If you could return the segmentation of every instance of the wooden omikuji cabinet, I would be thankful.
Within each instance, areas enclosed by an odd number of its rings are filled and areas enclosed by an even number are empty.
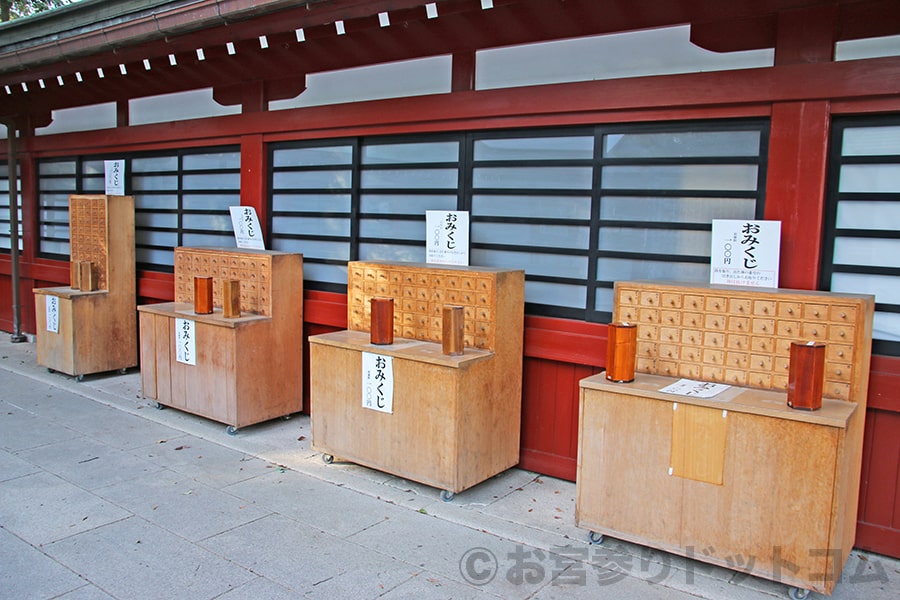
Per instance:
[[[871,296],[720,286],[691,287],[656,283],[619,282],[615,290],[614,321],[638,323],[637,377],[633,383],[611,383],[603,373],[581,380],[576,510],[577,525],[592,530],[592,535],[608,535],[785,583],[799,590],[831,594],[854,543],[874,304]],[[821,341],[827,343],[823,407],[815,411],[794,410],[786,405],[791,342]],[[681,378],[728,384],[729,389],[708,399],[659,391]]]
[[[313,448],[324,453],[326,460],[337,457],[441,489],[444,500],[511,467],[518,463],[520,429],[524,298],[524,271],[471,267],[447,267],[429,264],[350,262],[348,277],[348,330],[310,337],[310,407]],[[363,406],[362,362],[364,352],[391,357],[393,365],[393,413],[380,412]],[[370,300],[374,297],[394,298],[394,343],[387,345],[370,344]],[[460,356],[442,353],[442,315],[444,305],[464,306],[464,350]]]
[[[81,378],[87,374],[126,369],[137,365],[138,347],[137,336],[136,289],[134,233],[134,199],[128,196],[90,195],[72,195],[69,199],[71,286],[35,289],[37,362],[47,368]],[[48,320],[56,324],[55,331],[48,330]],[[57,313],[48,319],[48,306]]]
[[[287,416],[302,410],[303,364],[302,356],[303,306],[303,255],[263,250],[179,247],[175,249],[175,302],[140,306],[141,376],[144,397],[156,400],[158,405],[171,407],[227,424],[227,433],[234,434],[240,428],[278,417]],[[195,364],[178,361],[176,323],[179,318],[194,322]],[[195,314],[194,309],[194,277],[213,277],[213,310],[212,314]],[[223,281],[240,280],[240,317],[226,318],[222,311]]]

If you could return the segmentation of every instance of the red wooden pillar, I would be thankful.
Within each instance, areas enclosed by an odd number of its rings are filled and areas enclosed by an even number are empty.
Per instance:
[[[780,287],[799,289],[817,289],[822,247],[822,231],[830,114],[828,101],[775,103],[772,109],[765,210],[765,219],[781,221],[782,237],[782,250],[780,270]]]
[[[765,219],[782,221],[782,252],[779,287],[803,289],[817,289],[821,259],[827,159],[830,124],[830,103],[824,100],[780,102],[773,104],[772,108],[767,180]],[[828,5],[780,12],[777,19],[775,66],[803,63],[830,62],[833,58],[839,13],[837,7]]]
[[[241,205],[255,207],[263,234],[263,240],[267,237],[269,221],[267,204],[268,188],[268,154],[261,135],[248,135],[241,138],[241,181],[240,185]]]

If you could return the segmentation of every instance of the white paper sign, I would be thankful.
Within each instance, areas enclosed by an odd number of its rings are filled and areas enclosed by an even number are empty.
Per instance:
[[[246,206],[232,206],[230,209],[236,244],[237,248],[265,249],[262,233],[257,214],[254,207]]]
[[[362,352],[362,407],[387,413],[392,413],[393,395],[393,389],[394,383],[393,378],[392,357],[372,353]]]
[[[192,365],[196,365],[196,351],[195,322],[189,319],[175,318],[175,336],[176,358],[177,362]]]
[[[426,262],[436,264],[460,265],[469,266],[469,213],[465,211],[426,211]]]
[[[712,220],[712,233],[710,283],[762,287],[778,287],[781,231],[781,223],[776,221],[729,220]]]
[[[109,195],[125,195],[125,160],[104,160],[105,176],[105,193]]]
[[[682,379],[670,385],[660,389],[661,392],[686,396],[701,398],[711,398],[728,389],[730,386],[723,384],[685,379]]]
[[[58,333],[59,325],[59,298],[56,296],[46,295],[46,328],[48,332]]]

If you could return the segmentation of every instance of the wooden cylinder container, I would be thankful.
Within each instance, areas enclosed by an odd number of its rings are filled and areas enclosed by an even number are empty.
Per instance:
[[[635,377],[636,345],[637,331],[636,325],[627,323],[609,323],[608,328],[608,339],[606,373],[607,380],[619,383],[627,383],[633,381]]]
[[[197,314],[209,314],[213,313],[213,277],[200,277],[194,276],[194,312]]]
[[[97,290],[97,280],[95,276],[95,270],[91,261],[79,261],[79,285],[78,289],[82,291],[93,291]]]
[[[222,299],[223,317],[228,318],[239,318],[241,315],[240,295],[241,291],[240,280],[223,280],[222,285]]]
[[[444,305],[442,315],[442,350],[445,355],[458,356],[464,354],[464,306]]]
[[[787,397],[787,403],[791,408],[803,410],[817,410],[821,408],[824,379],[825,350],[827,346],[821,342],[798,343],[792,341],[790,349],[790,358]]]
[[[375,297],[370,300],[371,313],[370,330],[370,343],[378,345],[388,345],[393,343],[393,312],[394,314],[393,298],[379,297]]]

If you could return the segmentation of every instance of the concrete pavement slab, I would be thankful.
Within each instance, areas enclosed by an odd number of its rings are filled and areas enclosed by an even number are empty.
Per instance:
[[[372,497],[346,490],[342,493],[335,489],[335,484],[314,479],[289,470],[275,469],[268,474],[225,488],[228,493],[253,501],[261,506],[340,538],[345,538],[392,517],[405,510],[389,503],[372,503]]]
[[[181,537],[166,531],[138,517],[132,516],[126,519],[74,535],[45,546],[45,552],[116,598],[156,600],[163,598],[189,598],[197,600],[212,599],[255,578],[251,572]]]
[[[268,473],[273,467],[272,463],[242,451],[229,448],[212,441],[179,432],[177,435],[159,439],[155,443],[134,449],[133,453],[162,467],[215,488],[220,488]]]
[[[46,555],[35,547],[0,527],[0,594],[5,598],[54,598],[90,584],[77,574]]]
[[[86,490],[92,490],[152,473],[159,473],[163,468],[130,452],[100,442],[88,437],[78,437],[17,452],[17,456],[30,462]]]
[[[169,471],[161,471],[142,476],[120,484],[115,484],[94,491],[97,495],[162,528],[169,532],[194,542],[210,537],[259,519],[272,513],[257,504],[208,486],[200,482]]]
[[[307,597],[318,598],[375,598],[412,577],[422,569],[403,561],[373,552],[315,528],[280,515],[272,515],[203,541],[202,546],[234,563]]]
[[[129,517],[128,512],[53,474],[42,472],[0,483],[0,522],[3,528],[29,543],[37,547]]]

